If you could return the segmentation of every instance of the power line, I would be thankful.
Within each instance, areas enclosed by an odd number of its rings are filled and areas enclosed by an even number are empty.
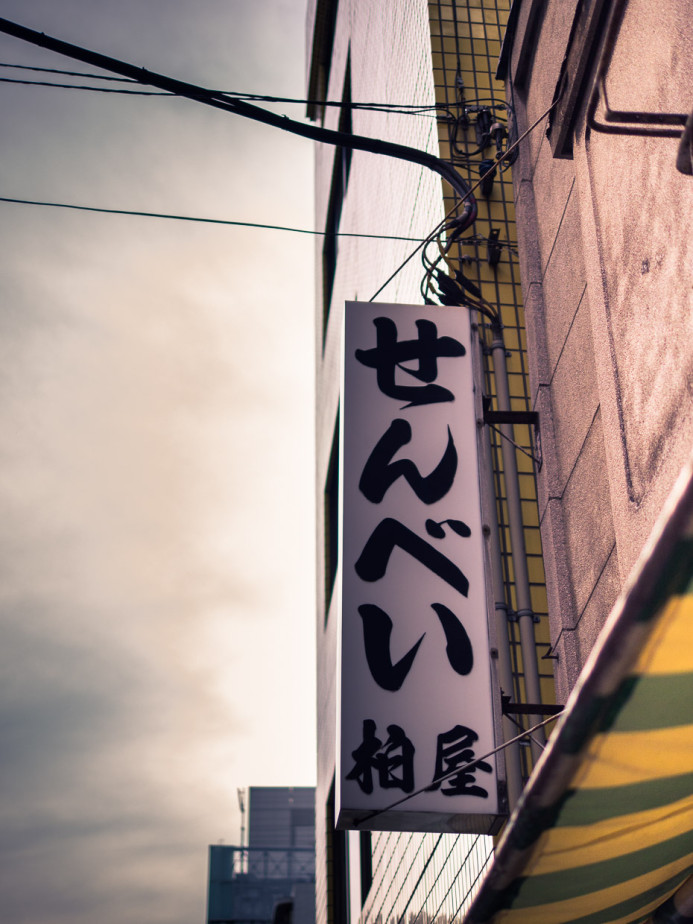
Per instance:
[[[467,198],[473,195],[474,190],[490,175],[494,172],[498,164],[510,155],[528,135],[532,132],[557,104],[560,98],[560,93],[548,108],[513,144],[509,146],[495,162],[492,167],[471,186],[466,194],[452,208],[447,214],[436,226],[426,239],[419,242],[417,246],[393,272],[368,301],[373,302],[377,296],[381,293],[418,252],[444,230],[447,223],[453,213],[460,205],[464,205]]]
[[[38,72],[59,74],[65,76],[70,76],[83,77],[107,81],[133,83],[129,78],[75,71],[37,66],[14,64],[15,63],[0,62],[0,67]]]
[[[218,91],[211,91],[242,99],[281,102],[291,102],[299,104],[306,104],[310,103],[322,106],[357,108],[384,107],[395,110],[403,110],[426,111],[444,108],[442,104],[410,104],[372,102],[368,103],[354,101],[346,102],[342,101],[316,100],[280,97],[271,95],[246,93],[238,91]],[[56,74],[67,76],[81,77],[103,81],[118,82],[137,85],[138,81],[130,78],[96,73],[18,64],[6,62],[0,62],[0,68],[6,68]],[[508,108],[507,102],[495,100],[492,95],[487,98],[474,98],[473,103],[494,103],[500,108]]]
[[[187,82],[174,79],[41,33],[0,17],[0,31],[79,61],[131,79],[141,84],[153,86],[203,104],[275,127],[314,141],[386,156],[423,166],[435,172],[449,183],[465,203],[465,214],[467,226],[476,219],[476,202],[471,194],[469,185],[451,164],[432,154],[409,146],[374,138],[326,128],[297,121],[244,101]]]
[[[304,105],[316,105],[396,114],[434,116],[436,112],[444,108],[440,105],[408,104],[362,102],[326,101],[284,97],[262,94],[242,93],[237,91],[215,90],[209,92],[239,100]],[[40,86],[96,92],[146,96],[181,96],[174,91],[146,91],[62,83],[57,82],[4,77],[0,77],[0,83]],[[59,69],[0,63],[0,67],[10,68],[117,82],[138,86],[138,81],[84,72],[78,72]]]
[[[510,746],[532,735],[535,731],[560,718],[564,715],[565,709],[535,725],[516,736],[503,742],[486,753],[466,763],[441,774],[434,779],[433,784],[439,784],[461,773],[471,771],[483,761]],[[364,823],[389,811],[432,788],[431,783],[400,798],[381,809],[374,810],[355,820],[355,824],[357,828]]]
[[[66,84],[54,82],[14,78],[0,77],[0,83],[5,83],[23,85],[28,85],[48,87],[105,93],[116,94],[147,96],[176,96],[176,94],[166,93],[162,91],[141,91],[116,88],[70,84]]]
[[[56,52],[128,78],[138,83],[157,87],[162,90],[296,134],[316,141],[393,157],[428,167],[449,182],[461,199],[423,242],[417,239],[418,246],[394,271],[372,297],[372,302],[421,248],[444,228],[449,217],[459,206],[464,206],[463,213],[455,222],[458,227],[469,227],[476,218],[476,203],[473,192],[501,161],[505,159],[556,105],[559,97],[555,99],[545,113],[497,159],[496,164],[476,183],[470,186],[450,163],[423,151],[394,143],[314,126],[292,120],[229,95],[170,78],[32,30],[0,17],[0,31]],[[199,220],[190,217],[126,212],[120,213],[183,220]],[[92,211],[98,211],[92,207],[63,206]],[[219,220],[201,220],[213,223],[229,223]],[[302,232],[320,235],[325,232]],[[119,210],[99,210],[118,213]],[[51,204],[26,202],[25,204]]]
[[[440,104],[361,103],[354,102],[315,100],[279,97],[270,95],[244,93],[237,91],[227,91],[217,90],[212,92],[219,93],[243,99],[250,99],[281,102],[293,102],[301,104],[312,103],[323,106],[348,107],[358,107],[385,106],[397,110],[429,110],[440,108]],[[139,82],[131,78],[54,68],[4,62],[0,62],[0,68],[24,70],[36,72],[58,74],[64,76],[82,77],[96,80],[134,84]]]
[[[343,237],[394,240],[413,242],[418,242],[419,238],[349,232],[330,232],[258,223],[179,215],[166,213],[157,213],[134,210],[116,209],[44,201],[5,197],[0,197],[0,202],[84,211],[99,213],[163,219],[231,226],[235,226],[282,231],[315,236]]]

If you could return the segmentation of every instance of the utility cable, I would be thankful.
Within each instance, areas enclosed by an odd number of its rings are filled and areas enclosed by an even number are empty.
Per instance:
[[[58,208],[109,214],[124,215],[223,225],[247,227],[283,231],[316,236],[327,236],[395,240],[414,242],[420,239],[410,237],[349,232],[329,232],[266,224],[209,218],[132,210],[105,208],[53,202],[4,197],[0,197],[0,202]]]
[[[375,810],[355,820],[355,827],[359,827],[363,824],[391,810],[431,789],[432,785],[437,785],[461,773],[472,771],[482,762],[500,752],[506,748],[532,735],[536,731],[564,715],[565,709],[560,712],[551,716],[514,737],[506,741],[480,756],[467,763],[450,770],[438,776],[430,783],[404,796],[381,809]]]
[[[208,89],[171,78],[51,37],[0,17],[0,31],[28,42],[94,66],[131,78],[141,84],[150,85],[216,108],[252,119],[315,141],[384,155],[411,162],[429,168],[448,181],[464,200],[470,225],[476,216],[476,203],[466,182],[449,163],[425,151],[394,143],[324,128],[292,120],[246,102]]]
[[[547,745],[535,738],[533,734],[528,732],[528,736],[531,742],[532,742],[538,747],[540,751],[544,751]],[[504,715],[514,725],[523,732],[524,729],[521,723],[511,715]]]
[[[320,105],[384,113],[411,115],[428,115],[435,117],[434,112],[444,107],[438,105],[425,106],[421,105],[389,104],[327,101],[323,102],[311,100],[255,94],[245,94],[233,91],[213,90],[215,94],[240,100],[307,105]],[[78,84],[59,83],[54,81],[0,77],[0,83],[37,86],[105,93],[129,95],[180,97],[177,92],[160,90],[147,91]],[[124,78],[109,78],[133,86],[139,86],[138,82]],[[90,78],[94,78],[98,75],[86,74],[73,74]]]
[[[368,301],[373,302],[376,298],[420,250],[433,240],[445,227],[450,218],[460,205],[464,203],[464,197],[460,203],[455,203],[442,220],[438,223],[430,234],[405,259],[394,271]],[[484,180],[496,170],[497,165],[516,149],[519,145],[548,115],[557,104],[560,98],[559,94],[550,105],[537,119],[533,124],[522,133],[513,144],[508,147],[494,163],[492,167],[473,184],[470,189],[470,195],[479,187]]]
[[[444,104],[412,104],[319,100],[315,100],[231,91],[217,90],[213,92],[243,100],[276,103],[283,103],[354,109],[387,113],[425,115],[445,111],[451,120],[455,119]],[[77,77],[135,85],[139,82],[130,78],[61,69],[0,62],[0,68],[7,68]],[[14,80],[10,78],[0,78],[0,82],[21,83],[85,90],[99,90],[99,87],[91,87],[80,84],[64,84],[48,82]],[[158,91],[147,95],[179,95],[172,92]],[[496,104],[498,108],[508,108],[507,103]],[[112,92],[135,93],[130,90],[118,90]],[[481,99],[474,102],[485,102]]]
[[[498,434],[500,438],[504,439],[512,445],[515,449],[520,451],[539,467],[540,470],[542,465],[542,460],[534,455],[506,434],[504,433],[497,427],[492,424],[488,423],[489,428]]]
[[[422,106],[416,105],[363,103],[328,101],[323,102],[294,98],[278,97],[256,94],[244,94],[232,91],[219,91],[212,92],[221,96],[232,97],[237,100],[306,105],[316,105],[338,107],[387,114],[412,115],[434,118],[440,118],[436,113],[445,107],[441,105]],[[146,96],[156,96],[174,98],[178,98],[182,95],[171,91],[155,90],[149,91],[78,84],[59,83],[54,81],[45,81],[4,77],[0,77],[0,83],[57,88],[111,94]],[[137,86],[137,82],[123,78],[124,83]],[[454,120],[453,116],[445,109],[447,119]],[[97,75],[85,75],[85,77],[93,77]]]
[[[11,69],[24,70],[46,73],[59,74],[65,76],[83,77],[107,81],[133,83],[129,78],[117,77],[110,75],[103,75],[85,72],[75,71],[31,65],[23,65],[4,62],[0,62],[0,67]]]
[[[369,301],[373,300],[420,250],[444,227],[449,218],[462,204],[465,208],[460,223],[471,224],[476,216],[476,203],[472,194],[481,183],[553,109],[561,96],[556,97],[545,113],[496,159],[492,168],[470,187],[451,165],[431,154],[405,146],[297,122],[242,101],[190,84],[170,78],[62,41],[27,28],[4,18],[0,18],[0,31],[36,45],[132,79],[142,84],[152,85],[195,101],[238,114],[319,142],[383,154],[426,166],[446,179],[461,198],[434,230],[397,268]]]
[[[176,94],[168,93],[161,91],[145,91],[106,87],[59,83],[51,81],[46,81],[0,77],[0,83],[6,83],[20,85],[27,85],[86,91],[113,94],[147,96],[176,96]],[[131,83],[135,81],[125,81]]]

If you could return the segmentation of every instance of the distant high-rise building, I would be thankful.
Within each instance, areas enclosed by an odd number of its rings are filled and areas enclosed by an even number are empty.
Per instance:
[[[249,819],[248,844],[249,848],[282,847],[292,847],[313,848],[315,823],[314,797],[315,792],[313,787],[250,787],[249,798]]]
[[[314,789],[310,787],[251,787],[249,794],[248,829],[248,844],[239,846],[214,845],[210,847],[207,922],[213,924],[313,924],[315,917],[314,881],[315,877],[315,858]]]

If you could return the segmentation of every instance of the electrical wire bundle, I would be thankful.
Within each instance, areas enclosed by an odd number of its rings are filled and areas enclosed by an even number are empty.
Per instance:
[[[514,141],[517,135],[513,110],[507,103],[497,103],[493,101],[478,100],[470,105],[465,103],[460,105],[460,114],[448,118],[448,130],[453,162],[465,162],[484,153],[494,143],[497,157],[501,156]],[[470,149],[467,143],[461,144],[459,138],[460,131],[467,131],[473,126],[475,130],[476,146]],[[503,169],[507,169],[515,158],[511,157],[505,161]],[[507,110],[507,119],[501,114]]]
[[[453,165],[464,164],[470,169],[475,158],[481,158],[478,164],[479,181],[472,188],[479,188],[483,197],[488,198],[491,194],[497,170],[505,171],[517,158],[517,134],[514,109],[509,103],[479,98],[471,101],[466,98],[459,62],[455,85],[457,116],[446,107],[450,153],[449,162]],[[498,230],[492,230],[488,239],[476,234],[462,239],[463,232],[470,228],[477,216],[476,204],[470,220],[468,199],[465,203],[465,213],[459,218],[448,220],[426,240],[421,252],[424,276],[419,287],[425,304],[434,305],[433,296],[443,305],[452,306],[463,305],[474,308],[494,323],[499,323],[499,311],[484,299],[478,286],[464,275],[463,271],[455,266],[449,255],[454,244],[477,244],[485,242],[487,246],[487,262],[492,266],[497,266],[504,248],[512,249],[511,245],[498,241]],[[439,253],[432,259],[429,255],[429,246],[435,243]],[[486,157],[486,151],[495,144],[495,158]],[[466,139],[473,127],[475,137],[474,145]],[[464,133],[464,142],[459,138]],[[474,258],[466,258],[470,263]]]
[[[160,93],[183,97],[317,141],[389,156],[421,165],[433,170],[449,183],[460,198],[453,211],[464,205],[462,214],[451,220],[450,213],[436,228],[390,275],[369,300],[373,301],[421,249],[425,273],[420,290],[426,304],[435,304],[427,293],[435,294],[443,304],[463,304],[477,309],[494,323],[500,323],[499,312],[483,298],[478,287],[452,266],[448,256],[451,247],[477,219],[477,204],[473,193],[479,186],[483,196],[489,197],[496,169],[505,170],[516,158],[518,144],[547,117],[561,98],[558,94],[543,114],[517,138],[512,105],[478,100],[471,107],[466,104],[459,63],[457,79],[457,105],[462,113],[454,119],[448,106],[436,104],[430,106],[343,102],[321,101],[321,105],[345,106],[428,116],[442,110],[451,126],[469,128],[469,114],[476,114],[477,146],[475,151],[466,150],[458,155],[466,161],[484,151],[495,139],[497,151],[496,160],[483,160],[479,166],[480,179],[472,184],[460,176],[453,164],[421,150],[393,143],[304,124],[250,104],[249,99],[279,102],[300,102],[282,98],[211,90],[176,80],[63,41],[0,17],[0,31],[74,59],[108,71],[110,76],[18,64],[0,63],[0,67],[155,87],[154,92],[112,88],[106,92],[129,92],[145,95]],[[243,224],[247,223],[164,214],[100,208],[4,197],[2,201],[55,207],[193,221],[208,221],[219,224]],[[492,228],[489,238],[469,237],[459,243],[487,240],[489,265],[495,266],[499,262],[501,249],[511,245],[499,242],[497,233]],[[0,77],[0,82],[26,83],[93,91],[100,87]],[[489,114],[505,110],[510,114],[505,130],[500,115],[492,122]],[[426,250],[435,240],[438,244],[439,256],[432,262]],[[439,267],[441,260],[453,271],[448,277]],[[440,238],[449,235],[445,245]],[[438,286],[438,292],[432,286],[433,280]],[[284,227],[280,230],[302,230]]]
[[[517,129],[514,108],[506,101],[498,102],[492,97],[467,100],[460,67],[458,63],[455,87],[457,116],[450,114],[448,118],[448,132],[452,163],[465,163],[478,156],[485,157],[485,152],[492,145],[496,146],[496,161],[505,155],[517,139]],[[466,140],[466,134],[473,126],[475,134],[475,146],[470,148]],[[517,151],[504,158],[503,170],[505,170],[516,160]],[[460,133],[465,134],[465,141],[460,140]]]
[[[85,91],[143,96],[176,96],[173,91],[130,89],[142,86],[137,81],[131,78],[58,68],[53,68],[4,62],[0,62],[0,69],[10,69],[10,71],[28,71],[37,74],[54,75],[99,81],[96,85],[57,82],[55,77],[41,79],[21,77],[0,76],[0,83],[5,83]],[[305,105],[316,105],[322,107],[345,108],[390,114],[425,116],[439,119],[441,110],[452,123],[457,118],[449,108],[441,104],[407,104],[370,102],[317,100],[224,90],[213,90],[216,95],[243,101]],[[120,84],[120,87],[104,86],[104,83]]]
[[[422,263],[425,271],[420,287],[421,294],[425,304],[430,305],[436,304],[428,293],[433,293],[442,305],[451,306],[463,305],[475,309],[495,324],[499,323],[499,314],[497,309],[485,300],[478,286],[465,276],[461,269],[455,267],[449,255],[452,246],[460,239],[461,235],[471,223],[454,219],[445,225],[432,236],[428,238],[421,252]],[[438,246],[438,256],[432,260],[427,253],[429,246],[434,243]],[[465,239],[461,242],[476,243],[483,239],[476,235]],[[441,263],[449,270],[449,275]],[[445,235],[446,241],[442,242]]]

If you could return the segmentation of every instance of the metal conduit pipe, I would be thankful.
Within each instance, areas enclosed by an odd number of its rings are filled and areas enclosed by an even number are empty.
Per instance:
[[[526,696],[529,703],[540,705],[541,695],[534,628],[534,616],[531,603],[517,465],[511,424],[500,424],[502,438],[501,443],[514,576],[517,604],[517,616],[519,628]],[[498,411],[511,411],[506,356],[501,323],[492,324],[493,336],[491,351],[493,361]],[[543,729],[539,729],[529,740],[535,764],[541,754],[545,738]],[[539,715],[531,715],[529,725],[538,725],[543,718]]]
[[[487,429],[484,449],[487,456],[487,464],[483,464],[483,472],[485,493],[490,502],[487,523],[489,530],[489,554],[492,577],[496,632],[498,649],[498,672],[502,693],[513,698],[513,678],[511,662],[508,625],[508,607],[502,573],[500,541],[495,503],[495,494],[491,461],[491,447],[489,434]],[[516,806],[523,788],[519,748],[519,742],[508,746],[504,751],[505,759],[507,792],[510,811]],[[503,740],[508,741],[517,736],[517,729],[508,716],[502,715]]]
[[[482,491],[484,502],[484,523],[488,530],[488,551],[491,574],[495,621],[497,652],[497,669],[501,692],[512,699],[514,692],[508,625],[508,605],[502,571],[502,559],[496,506],[497,502],[493,476],[492,451],[489,430],[484,428],[484,436],[480,442]],[[523,787],[519,743],[514,743],[504,749],[508,803],[511,812],[519,800]],[[504,743],[517,736],[517,727],[506,714],[502,714],[502,733]],[[482,349],[483,345],[480,336],[477,340],[478,350],[478,368],[483,369]],[[479,419],[478,425],[483,428],[483,419]]]

